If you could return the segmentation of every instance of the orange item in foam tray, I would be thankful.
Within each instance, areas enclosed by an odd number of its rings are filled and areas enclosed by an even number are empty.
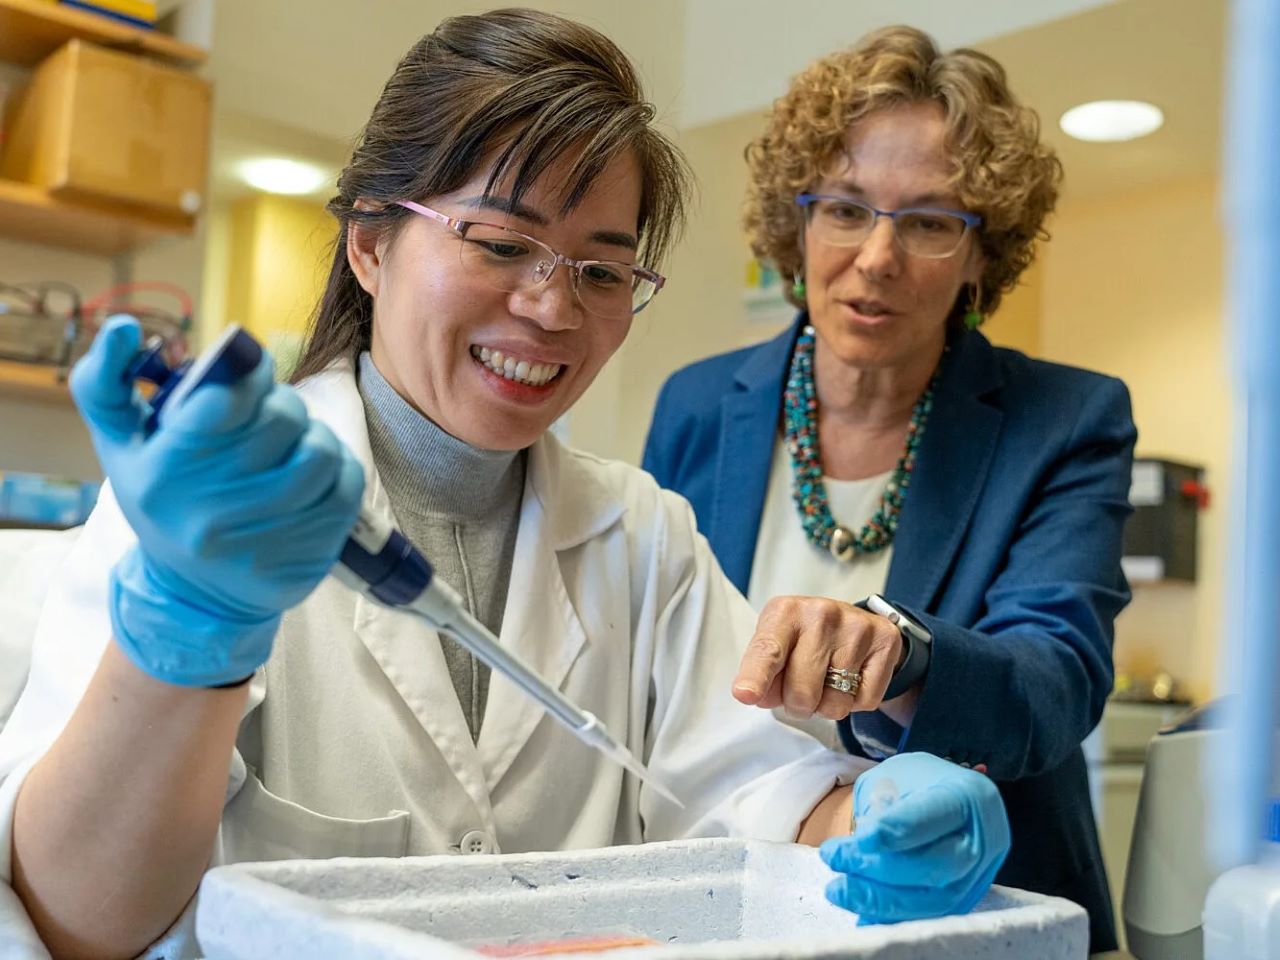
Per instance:
[[[577,937],[507,945],[471,946],[472,950],[485,956],[506,958],[543,956],[579,953],[596,953],[634,947],[657,945],[657,941],[641,936],[603,936],[599,937]]]

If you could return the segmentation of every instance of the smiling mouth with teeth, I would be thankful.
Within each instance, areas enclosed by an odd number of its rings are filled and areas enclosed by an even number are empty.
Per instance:
[[[564,365],[535,363],[506,356],[500,351],[473,345],[470,352],[473,357],[492,372],[506,379],[532,386],[543,386],[556,378],[564,370]]]

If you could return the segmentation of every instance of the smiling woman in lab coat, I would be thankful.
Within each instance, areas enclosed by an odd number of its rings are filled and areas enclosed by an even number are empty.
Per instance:
[[[630,63],[599,33],[553,16],[512,11],[447,21],[409,52],[387,85],[330,205],[342,228],[328,286],[293,388],[273,384],[267,364],[237,387],[202,387],[144,442],[137,431],[144,410],[120,376],[138,344],[135,324],[111,323],[74,376],[73,388],[111,482],[53,590],[38,629],[30,683],[0,741],[0,927],[12,938],[39,936],[55,956],[138,954],[183,914],[209,861],[567,849],[688,836],[737,835],[814,843],[850,832],[850,783],[866,765],[734,701],[729,688],[756,617],[718,568],[685,503],[638,470],[565,449],[546,429],[581,396],[663,279],[642,264],[658,264],[679,226],[686,175],[678,153],[654,131]],[[326,576],[361,504],[403,526],[502,641],[618,735],[687,805],[676,807],[573,738],[509,683],[410,618],[372,605]],[[977,819],[952,839],[965,855],[928,862],[934,887],[953,881],[984,890],[1007,844],[998,797],[979,775],[954,768]]]

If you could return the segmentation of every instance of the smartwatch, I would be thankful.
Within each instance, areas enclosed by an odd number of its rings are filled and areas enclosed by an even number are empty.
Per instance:
[[[902,608],[878,594],[873,594],[857,605],[890,621],[899,629],[905,649],[905,655],[895,671],[883,697],[884,700],[891,700],[903,694],[922,679],[928,668],[931,658],[933,636],[930,631]]]

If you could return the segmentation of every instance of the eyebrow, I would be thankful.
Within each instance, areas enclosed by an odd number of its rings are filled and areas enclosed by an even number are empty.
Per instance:
[[[933,191],[928,191],[914,196],[903,208],[909,208],[921,206],[937,206],[950,208],[956,205],[956,200],[944,194]],[[832,182],[831,188],[864,198],[867,193],[856,182],[848,180]]]
[[[538,226],[547,226],[550,221],[545,215],[523,203],[513,201],[508,197],[488,196],[481,195],[463,200],[463,203],[477,210],[490,210],[516,217]],[[592,232],[588,239],[593,242],[622,247],[631,251],[638,250],[638,240],[634,235],[620,231],[601,230]]]

